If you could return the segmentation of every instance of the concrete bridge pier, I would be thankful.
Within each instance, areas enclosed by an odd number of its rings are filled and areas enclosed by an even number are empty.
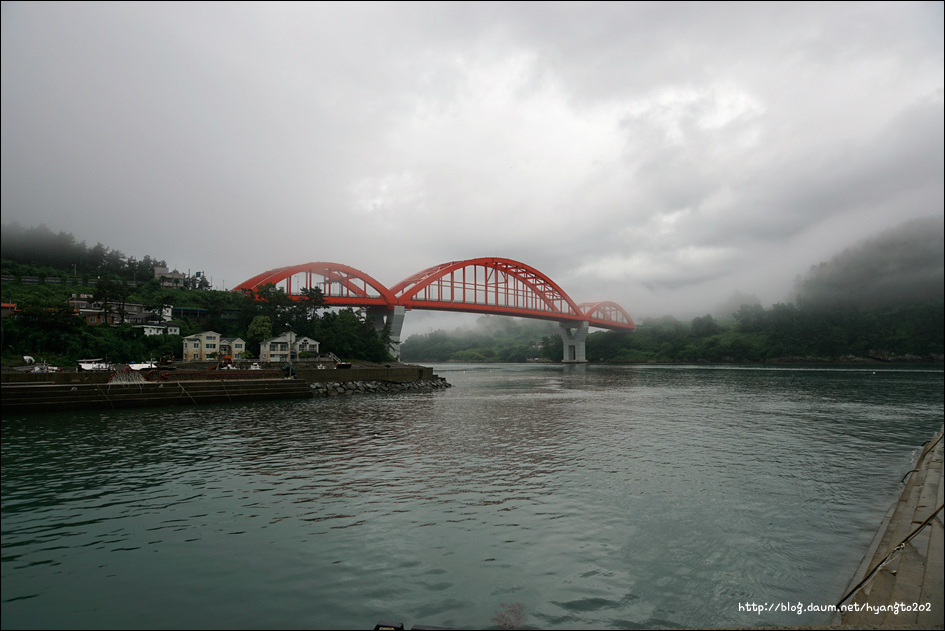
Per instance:
[[[390,322],[390,343],[388,349],[394,358],[399,360],[400,354],[401,337],[406,308],[399,305],[390,310],[386,309],[377,309],[373,308],[369,310],[368,315],[373,318],[376,330],[381,333],[386,325]]]
[[[586,363],[586,351],[585,344],[589,326],[587,320],[576,324],[572,322],[559,322],[560,333],[563,343],[563,363]]]

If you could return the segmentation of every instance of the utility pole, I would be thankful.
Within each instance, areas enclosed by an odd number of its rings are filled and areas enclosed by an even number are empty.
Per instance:
[[[291,326],[289,323],[285,323],[288,328],[288,355],[289,376],[292,376],[292,355],[294,343],[293,342],[294,334]]]

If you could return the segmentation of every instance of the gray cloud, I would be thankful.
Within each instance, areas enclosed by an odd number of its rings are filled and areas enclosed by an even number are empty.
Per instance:
[[[207,270],[217,285],[230,287],[264,269],[314,260],[346,262],[389,284],[436,263],[478,256],[504,256],[523,261],[548,274],[578,300],[613,299],[636,316],[703,311],[736,291],[755,293],[764,303],[783,299],[797,275],[860,239],[911,218],[943,215],[943,18],[942,3],[686,3],[404,3],[176,4],[4,3],[2,26],[2,221],[47,225],[134,255],[152,254],[182,268]]]

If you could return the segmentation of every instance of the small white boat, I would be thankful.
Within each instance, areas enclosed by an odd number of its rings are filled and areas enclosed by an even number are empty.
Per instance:
[[[86,359],[78,360],[79,369],[85,371],[113,371],[113,366],[100,358],[95,359]]]
[[[158,367],[158,366],[154,359],[149,360],[151,361],[138,363],[133,363],[129,364],[130,368],[136,371],[154,369]]]
[[[48,365],[45,360],[38,364],[32,356],[23,356],[23,360],[27,367],[25,370],[30,373],[52,373],[59,372],[62,370],[55,366]],[[22,367],[20,370],[24,370]]]
[[[31,368],[29,372],[34,373],[54,373],[61,372],[61,369],[59,367],[47,365],[46,361],[40,364],[36,364]]]

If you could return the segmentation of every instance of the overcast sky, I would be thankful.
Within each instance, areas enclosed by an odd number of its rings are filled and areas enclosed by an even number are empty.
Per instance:
[[[389,286],[438,262],[499,255],[526,263],[547,274],[577,301],[615,300],[638,321],[650,315],[700,315],[738,291],[756,295],[765,306],[786,298],[795,277],[861,239],[912,218],[943,215],[943,3],[315,3],[2,3],[2,221],[69,232],[90,246],[98,242],[131,256],[150,254],[182,270],[204,270],[217,288],[227,289],[266,269],[313,261],[335,261],[359,268]]]

